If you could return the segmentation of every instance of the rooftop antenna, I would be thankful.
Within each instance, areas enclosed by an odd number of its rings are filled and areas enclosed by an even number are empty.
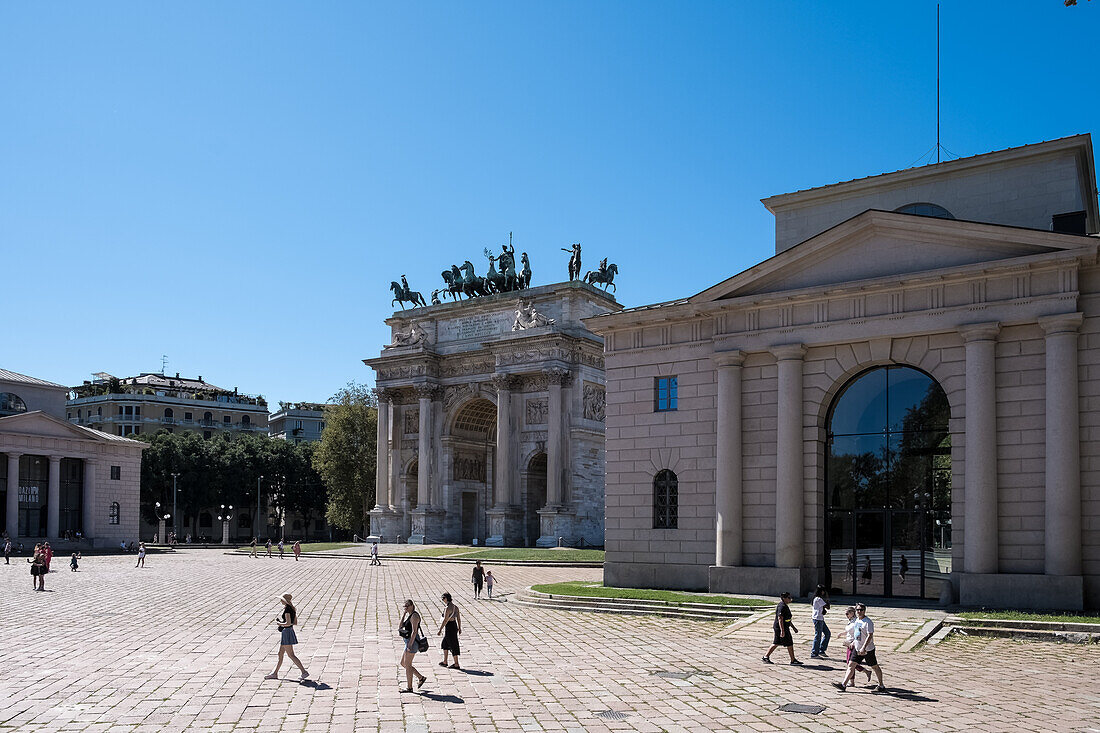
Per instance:
[[[937,105],[936,112],[936,152],[937,164],[941,162],[940,123],[941,125],[940,102],[940,4],[937,2],[937,12],[936,16],[937,24],[937,53],[936,60],[937,64],[936,93],[936,101]]]
[[[166,368],[168,361],[167,355],[162,355],[161,360],[161,375],[164,376],[166,372]]]

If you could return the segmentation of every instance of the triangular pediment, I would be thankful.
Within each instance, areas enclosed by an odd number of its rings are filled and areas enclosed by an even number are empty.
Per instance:
[[[40,411],[34,411],[0,418],[0,432],[8,431],[45,437],[72,439],[92,440],[104,442],[111,442],[111,438],[97,431],[79,427]]]
[[[1095,243],[1075,236],[1003,226],[935,218],[871,210],[865,212],[692,297],[693,302],[710,302],[738,297],[850,284],[861,281],[910,276],[915,274],[1060,252]]]

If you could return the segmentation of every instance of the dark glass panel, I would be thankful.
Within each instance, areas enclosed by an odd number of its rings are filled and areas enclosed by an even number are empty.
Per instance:
[[[883,571],[885,564],[885,512],[856,512],[856,566],[858,582],[856,588],[858,593],[873,595],[882,595],[888,591]]]
[[[885,369],[876,369],[859,377],[842,391],[834,405],[830,422],[830,431],[837,435],[875,433],[881,433],[886,425],[887,405],[887,378]]]
[[[891,517],[891,538],[890,557],[892,569],[892,592],[894,596],[909,597],[921,597],[921,555],[922,539],[921,535],[922,519],[920,512],[892,512]]]
[[[887,475],[887,443],[885,435],[863,435],[859,436],[837,436],[832,441],[828,463],[829,507],[841,509],[885,507],[886,501]]]
[[[842,593],[853,593],[855,580],[854,529],[854,521],[852,512],[830,512],[828,522],[828,546],[829,568],[831,576],[831,587]]]
[[[938,384],[927,375],[917,370],[906,367],[896,367],[887,370],[889,404],[887,422],[889,431],[947,431],[949,411],[945,394]]]

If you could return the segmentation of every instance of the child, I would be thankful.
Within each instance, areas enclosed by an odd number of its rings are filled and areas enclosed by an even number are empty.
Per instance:
[[[76,572],[78,569],[78,562],[81,558],[80,553],[78,552],[74,552],[71,558],[70,565],[71,571]]]
[[[487,591],[488,599],[492,601],[494,583],[495,581],[492,571],[487,571],[485,577],[485,583]]]

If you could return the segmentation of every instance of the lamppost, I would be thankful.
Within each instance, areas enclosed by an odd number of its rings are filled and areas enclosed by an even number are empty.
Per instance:
[[[257,479],[257,508],[253,520],[253,536],[259,538],[258,526],[259,528],[259,516],[261,509],[261,496],[260,498],[261,482],[265,476],[259,475]]]
[[[158,532],[157,537],[159,542],[167,542],[165,522],[165,518],[161,514],[161,502],[155,502],[155,512],[158,522]]]
[[[233,508],[232,504],[231,506],[221,505],[222,514],[217,517],[223,524],[222,545],[229,545],[229,524]]]
[[[176,472],[171,473],[173,481],[173,510],[171,516],[178,517],[177,504],[177,479],[180,474]],[[176,521],[174,518],[173,523],[173,534],[177,535],[177,541],[178,539],[178,534],[176,531]]]

